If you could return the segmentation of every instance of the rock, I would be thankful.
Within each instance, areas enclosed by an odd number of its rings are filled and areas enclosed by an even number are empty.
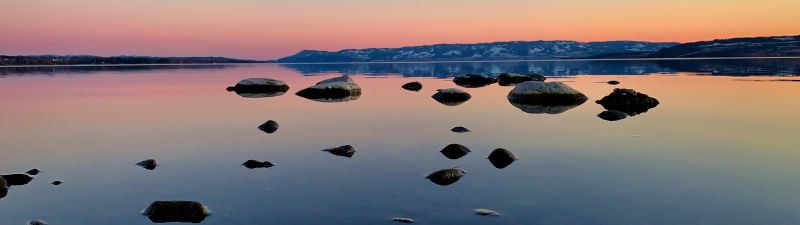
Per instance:
[[[501,148],[499,148],[492,151],[488,157],[489,160],[496,168],[501,169],[505,168],[511,164],[519,158],[513,153],[508,150]]]
[[[462,145],[458,144],[451,144],[449,145],[448,145],[440,151],[444,156],[450,159],[458,159],[466,155],[471,152],[468,148]]]
[[[50,184],[57,186],[63,184],[63,182],[61,181],[54,181]]]
[[[431,97],[440,103],[449,106],[456,106],[461,104],[467,101],[471,98],[470,94],[460,89],[454,88],[450,88],[446,89],[440,89]]]
[[[597,115],[600,118],[604,120],[611,121],[616,121],[621,120],[627,118],[627,114],[623,112],[614,110],[608,110],[602,112]]]
[[[580,105],[581,104],[571,105],[542,105],[522,103],[518,102],[510,101],[511,104],[522,111],[531,114],[558,114],[563,113],[567,111]]]
[[[350,158],[354,155],[356,151],[353,146],[349,145],[345,145],[339,147],[327,149],[322,150],[330,153],[334,155]]]
[[[135,164],[142,167],[148,170],[154,170],[157,166],[157,161],[154,159],[148,159]]]
[[[0,177],[0,199],[1,199],[7,196],[9,186],[6,180],[2,177]]]
[[[34,178],[26,174],[11,174],[9,175],[0,175],[6,182],[7,186],[19,186],[29,184],[33,179]]]
[[[258,129],[264,132],[269,134],[273,133],[278,130],[279,126],[277,122],[272,120],[268,120],[268,121],[258,127]]]
[[[418,91],[422,89],[422,85],[420,82],[414,81],[415,82],[410,82],[403,85],[402,86],[403,89],[411,91]]]
[[[659,104],[658,100],[647,95],[636,91],[632,89],[615,88],[612,93],[595,102],[600,104],[607,110],[615,110],[623,112],[630,116],[634,116],[646,112],[650,109],[655,107]]]
[[[194,223],[201,223],[206,217],[210,215],[208,208],[201,203],[196,201],[157,201],[152,203],[149,207],[142,211],[142,214],[148,217],[153,223],[169,223],[173,222]]]
[[[620,82],[615,80],[610,80],[612,81],[608,81],[607,84],[613,85],[617,85],[621,83]]]
[[[249,160],[242,164],[242,165],[249,169],[262,168],[269,168],[274,166],[275,165],[267,161],[265,161]]]
[[[455,77],[452,81],[457,85],[468,88],[474,88],[487,86],[491,84],[496,82],[496,79],[492,77],[484,75],[472,74],[466,74],[466,75]]]
[[[474,209],[473,212],[478,215],[483,216],[497,217],[501,215],[497,212],[489,209]]]
[[[39,174],[41,171],[37,169],[32,169],[28,171],[27,170],[26,174],[33,175],[34,175],[34,176]]]
[[[408,218],[394,217],[396,218],[392,218],[392,221],[403,223],[414,223],[415,221],[414,219]]]
[[[466,171],[456,167],[456,168],[445,169],[434,172],[426,176],[430,181],[441,186],[445,186],[450,185],[458,181],[463,176],[466,174]]]
[[[361,89],[350,77],[345,75],[345,76],[327,79],[319,82],[315,85],[302,90],[296,93],[296,95],[315,101],[322,102],[344,102],[358,99],[361,93]]]
[[[512,73],[503,73],[498,76],[498,84],[502,86],[512,86],[527,81],[545,81],[546,78],[544,76],[536,74],[530,74],[528,75]]]
[[[289,90],[289,86],[285,82],[278,80],[266,78],[249,78],[240,81],[234,86],[226,88],[228,91],[232,91],[243,97],[250,98],[270,97],[282,95]]]
[[[563,83],[559,82],[526,81],[518,85],[510,91],[507,97],[509,101],[523,104],[552,106],[579,105],[583,103],[588,99],[585,95]]]
[[[452,132],[461,133],[470,132],[472,131],[464,127],[460,126],[456,127],[455,127],[451,129]]]
[[[47,223],[41,220],[33,220],[28,222],[28,225],[47,225]]]

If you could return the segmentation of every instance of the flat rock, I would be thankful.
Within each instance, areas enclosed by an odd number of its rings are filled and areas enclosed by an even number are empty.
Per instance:
[[[415,82],[410,82],[403,85],[402,86],[403,89],[411,91],[418,91],[422,89],[422,85],[420,82],[414,81]]]
[[[534,105],[547,105],[551,106],[574,105],[579,105],[585,102],[588,98],[582,93],[563,83],[559,82],[526,81],[518,85],[510,91],[507,97],[511,102]]]
[[[210,212],[206,206],[199,202],[195,201],[157,201],[152,203],[149,207],[142,211],[142,214],[148,217],[153,223],[169,223],[173,222],[192,223],[201,223],[206,217],[210,215]]]
[[[518,158],[515,154],[508,150],[501,148],[499,148],[492,151],[488,157],[489,160],[496,168],[501,169],[505,168],[511,164],[515,161],[519,159]]]
[[[617,85],[621,83],[620,82],[615,80],[610,80],[612,81],[608,81],[607,84],[613,85]]]
[[[624,112],[630,116],[634,116],[646,112],[650,109],[660,105],[658,100],[643,93],[638,92],[632,89],[615,88],[612,93],[595,102],[600,104],[607,110],[614,110]]]
[[[536,74],[528,74],[530,75],[511,73],[503,73],[499,75],[498,76],[498,84],[502,86],[511,86],[516,85],[523,82],[530,81],[545,81],[546,78],[544,76]]]
[[[453,82],[457,85],[463,87],[470,88],[474,88],[487,86],[498,81],[494,78],[486,75],[472,74],[466,74],[466,75],[454,77]]]
[[[6,182],[7,187],[8,186],[18,186],[25,185],[31,182],[34,178],[26,174],[10,174],[8,175],[0,175]]]
[[[28,221],[27,225],[46,225],[48,224],[44,221],[40,220],[31,220],[33,221]]]
[[[608,121],[616,121],[624,119],[628,117],[628,115],[624,112],[613,110],[609,110],[599,113],[597,116],[602,119]]]
[[[451,129],[452,132],[461,133],[470,132],[472,131],[464,127],[460,126],[456,127],[455,127]]]
[[[315,101],[322,102],[344,102],[358,99],[361,94],[361,87],[353,81],[349,76],[343,76],[327,79],[319,82],[315,85],[302,90],[296,93],[296,95]]]
[[[278,130],[279,126],[277,122],[272,120],[268,120],[268,121],[258,126],[258,129],[266,133],[270,134],[275,132]]]
[[[466,155],[471,152],[468,148],[462,145],[453,143],[455,144],[446,145],[440,152],[441,153],[446,157],[450,159],[458,159]]]
[[[234,92],[243,97],[250,98],[273,97],[282,95],[289,90],[289,86],[283,81],[273,79],[265,78],[250,78],[239,81],[235,86],[226,88],[230,91]]]
[[[144,168],[148,170],[154,170],[157,166],[157,161],[154,159],[148,159],[135,164],[137,165]]]
[[[242,164],[242,165],[249,169],[264,168],[269,168],[274,166],[275,165],[270,162],[266,161],[249,160]]]
[[[322,150],[330,153],[334,155],[350,158],[354,155],[356,151],[354,147],[350,145],[343,145],[345,146],[341,146]]]
[[[425,177],[434,183],[441,186],[445,186],[450,185],[460,180],[460,178],[466,174],[466,171],[456,167],[456,168],[445,169],[433,172]]]
[[[497,217],[501,215],[497,212],[493,210],[487,209],[474,209],[473,212],[478,215],[482,216]]]
[[[415,220],[410,218],[394,217],[396,218],[392,218],[392,221],[403,223],[414,223],[415,221]]]
[[[34,175],[34,176],[39,174],[41,171],[37,169],[32,169],[28,171],[27,170],[26,174],[33,175]]]
[[[450,106],[456,106],[461,104],[467,101],[471,98],[470,94],[460,89],[454,88],[450,88],[446,89],[440,89],[433,95],[431,97],[438,102],[445,105]]]

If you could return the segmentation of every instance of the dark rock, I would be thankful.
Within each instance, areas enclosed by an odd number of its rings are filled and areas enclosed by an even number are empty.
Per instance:
[[[61,181],[54,181],[50,184],[57,186],[63,184],[63,182]]]
[[[488,209],[474,209],[473,212],[478,215],[482,216],[497,217],[501,215],[495,211]]]
[[[583,103],[588,99],[585,95],[563,83],[559,82],[526,81],[518,85],[510,91],[507,97],[511,102],[533,105],[557,106],[572,105],[579,105]]]
[[[32,169],[28,171],[27,170],[26,174],[33,175],[34,175],[34,176],[39,174],[41,171],[37,169]]]
[[[498,84],[502,86],[511,86],[527,81],[545,81],[546,78],[544,76],[536,74],[530,74],[528,75],[512,73],[503,73],[498,76]]]
[[[154,170],[157,166],[157,161],[154,159],[148,159],[135,164],[142,167],[148,170]]]
[[[612,93],[595,102],[600,104],[607,110],[614,110],[624,112],[630,116],[634,116],[646,112],[650,109],[655,107],[659,104],[658,100],[643,93],[637,92],[632,89],[627,89],[615,88]]]
[[[282,95],[289,90],[289,86],[283,81],[265,78],[250,78],[239,81],[235,86],[229,87],[225,90],[235,92],[242,97],[251,98],[269,97],[278,96]]]
[[[34,178],[26,174],[11,174],[9,175],[0,175],[6,182],[8,186],[19,186],[29,184],[33,179]]]
[[[28,225],[47,225],[47,223],[41,220],[33,220],[28,222]]]
[[[462,145],[458,144],[451,144],[449,145],[448,145],[440,151],[444,156],[450,159],[458,159],[466,155],[471,152],[468,148]]]
[[[462,76],[454,77],[453,82],[457,85],[468,88],[474,88],[487,86],[498,81],[494,78],[489,76],[484,75],[472,74],[467,74]]]
[[[458,181],[463,176],[466,174],[466,171],[456,167],[456,168],[445,169],[434,172],[426,176],[430,181],[441,186],[445,186],[450,185]]]
[[[446,89],[440,89],[431,97],[440,103],[449,106],[456,106],[461,104],[467,101],[471,98],[471,95],[464,91],[456,88],[450,88]]]
[[[1,199],[7,196],[9,186],[7,182],[4,178],[0,176],[0,199]]]
[[[322,102],[344,102],[358,99],[361,94],[361,89],[350,77],[345,75],[346,76],[332,78],[321,81],[315,85],[302,90],[296,93],[296,95],[315,101]]]
[[[458,126],[459,127],[455,127],[451,129],[452,132],[461,133],[470,132],[472,131],[464,127]]]
[[[349,145],[345,145],[339,147],[327,149],[322,150],[330,153],[334,155],[350,158],[354,155],[356,151],[353,146]]]
[[[532,104],[521,102],[516,102],[509,100],[512,105],[517,108],[524,112],[531,114],[558,114],[563,113],[567,111],[580,105],[581,104],[569,105],[550,105]]]
[[[258,125],[258,129],[264,132],[269,134],[273,133],[278,130],[279,126],[277,122],[272,120],[270,120],[259,126]]]
[[[607,84],[613,85],[617,85],[621,83],[620,82],[615,80],[610,80],[612,81],[608,81]]]
[[[157,201],[152,203],[149,207],[145,209],[142,213],[155,223],[169,223],[173,222],[192,223],[201,223],[206,217],[210,215],[208,208],[201,203],[196,201]]]
[[[414,223],[415,221],[414,219],[408,218],[394,217],[396,218],[392,218],[392,221],[403,223]]]
[[[508,150],[501,148],[497,148],[499,149],[495,149],[492,153],[491,152],[488,158],[489,160],[496,168],[501,169],[505,168],[511,164],[519,158],[513,153]]]
[[[597,115],[600,118],[604,120],[611,121],[616,121],[621,120],[627,118],[627,114],[623,112],[614,110],[608,110],[602,112]]]
[[[269,168],[274,166],[275,165],[267,161],[265,161],[249,160],[242,164],[242,165],[249,169],[262,168]]]
[[[403,85],[402,86],[403,89],[411,91],[418,91],[422,89],[422,85],[420,82],[414,81],[415,82],[410,82]]]

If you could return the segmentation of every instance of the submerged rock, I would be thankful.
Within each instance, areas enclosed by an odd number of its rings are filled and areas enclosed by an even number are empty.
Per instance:
[[[456,127],[455,127],[451,129],[452,132],[461,133],[470,132],[472,131],[464,127],[460,126]]]
[[[432,182],[441,186],[445,186],[450,185],[458,181],[463,176],[466,174],[466,171],[456,167],[456,168],[445,169],[434,172],[424,177],[428,179]]]
[[[50,184],[57,186],[61,185],[62,184],[64,183],[61,181],[54,181]]]
[[[173,222],[194,223],[201,223],[206,217],[210,215],[208,208],[201,203],[196,201],[157,201],[152,203],[149,207],[142,211],[142,214],[148,217],[153,223],[169,223]]]
[[[612,93],[595,102],[600,104],[607,110],[615,110],[623,112],[630,116],[634,116],[646,112],[650,109],[655,107],[659,104],[658,100],[647,95],[636,91],[632,89],[615,88]]]
[[[474,88],[487,86],[498,81],[494,78],[486,75],[472,74],[467,74],[462,76],[454,77],[453,81],[456,85],[468,88]]]
[[[249,169],[262,168],[269,168],[274,166],[275,165],[267,161],[265,161],[249,160],[242,164],[242,165]]]
[[[492,151],[488,157],[489,160],[496,168],[501,169],[505,168],[511,164],[519,158],[515,155],[515,154],[508,150],[501,148],[499,148]]]
[[[478,215],[483,216],[497,217],[501,215],[497,212],[489,209],[474,209],[473,212]]]
[[[394,217],[396,218],[392,218],[392,221],[403,223],[414,223],[415,221],[414,219],[408,218]]]
[[[250,78],[239,81],[235,86],[226,88],[230,91],[234,92],[243,97],[250,98],[254,98],[269,97],[278,96],[282,95],[289,90],[289,86],[285,82],[278,80],[266,78]]]
[[[460,89],[454,88],[450,88],[446,89],[440,89],[431,97],[440,103],[449,106],[456,106],[461,104],[467,101],[471,98],[470,94]]]
[[[617,85],[621,83],[620,82],[615,80],[610,80],[612,81],[608,81],[607,84],[613,85]]]
[[[528,75],[512,73],[503,73],[498,76],[498,84],[502,86],[511,86],[527,81],[543,81],[546,79],[544,76],[536,74],[530,74]]]
[[[0,175],[6,182],[7,187],[8,186],[18,186],[25,185],[31,182],[34,178],[26,174],[10,174],[8,175]]]
[[[346,145],[338,147],[327,149],[322,150],[330,153],[334,155],[350,158],[354,155],[356,151],[354,147],[350,145]]]
[[[458,159],[466,155],[471,152],[468,148],[462,145],[458,144],[451,144],[449,145],[448,145],[440,151],[444,156],[450,159]]]
[[[268,120],[268,121],[258,127],[258,129],[264,132],[269,134],[273,133],[278,130],[279,126],[277,122],[272,120]]]
[[[627,114],[623,112],[614,110],[608,110],[602,112],[597,115],[600,118],[604,120],[611,121],[616,121],[621,120],[627,118]]]
[[[422,89],[422,85],[420,82],[414,81],[415,82],[410,82],[403,85],[402,86],[403,89],[411,91],[418,91]]]
[[[315,85],[302,90],[296,93],[296,95],[315,101],[322,102],[344,102],[358,99],[361,94],[361,88],[350,77],[345,75],[346,76],[337,77],[324,80],[319,82]]]
[[[588,99],[584,94],[563,83],[559,82],[526,81],[518,85],[510,91],[507,97],[511,102],[523,103],[533,105],[548,105],[552,106],[575,105],[579,105],[583,103]]]
[[[40,220],[33,220],[26,223],[29,225],[46,225],[48,224],[44,221]]]
[[[142,167],[148,170],[154,170],[157,166],[157,161],[154,159],[148,159],[135,164]]]
[[[27,170],[26,174],[33,175],[34,175],[34,176],[39,174],[41,171],[37,169],[32,169],[28,171]]]

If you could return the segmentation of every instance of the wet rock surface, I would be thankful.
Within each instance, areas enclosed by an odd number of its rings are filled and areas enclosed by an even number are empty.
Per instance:
[[[458,144],[450,144],[443,148],[440,152],[441,153],[446,157],[450,159],[458,159],[464,156],[465,156],[471,152],[468,148],[462,145]]]
[[[447,186],[457,182],[466,174],[466,171],[456,167],[456,168],[445,169],[433,172],[425,177],[435,184],[442,186]]]
[[[355,100],[359,98],[361,94],[361,87],[353,81],[350,77],[345,75],[345,76],[332,78],[321,81],[314,85],[297,92],[296,95],[315,101],[322,102],[343,102]]]
[[[135,164],[137,165],[144,168],[148,170],[154,170],[157,166],[157,161],[154,159],[148,159]]]
[[[503,73],[499,75],[498,76],[498,84],[502,86],[511,86],[528,81],[545,81],[546,78],[544,76],[536,74],[529,74],[527,75],[525,74],[507,73]]]
[[[26,174],[10,174],[8,175],[0,175],[6,182],[7,186],[20,186],[25,185],[31,182],[34,178]]]
[[[438,102],[444,105],[451,106],[456,106],[461,104],[467,101],[471,98],[470,94],[460,89],[454,88],[450,88],[446,89],[440,89],[433,95],[431,97]]]
[[[343,145],[345,146],[341,146],[322,150],[330,153],[334,155],[350,158],[354,155],[356,151],[354,147],[350,145]]]
[[[518,85],[508,93],[507,97],[510,102],[514,103],[530,105],[557,106],[566,106],[579,105],[583,103],[588,99],[584,94],[563,83],[559,82],[526,81]]]
[[[153,223],[171,223],[175,222],[190,223],[199,223],[205,220],[210,214],[210,212],[206,206],[199,202],[195,201],[157,201],[152,203],[149,207],[142,211],[142,214],[148,217]]]
[[[498,148],[491,152],[488,158],[492,165],[499,169],[501,169],[505,168],[511,164],[515,161],[519,159],[518,158],[515,154],[508,150],[502,148]]]
[[[415,82],[410,82],[403,85],[402,86],[403,89],[411,91],[418,91],[422,89],[422,85],[420,82],[414,81]]]
[[[454,77],[453,82],[457,85],[463,87],[470,88],[474,88],[487,86],[498,81],[494,78],[486,75],[472,74],[466,74],[466,75]]]
[[[289,90],[289,86],[283,81],[273,79],[265,78],[250,78],[239,81],[235,86],[228,87],[226,90],[234,92],[243,97],[250,98],[254,98],[269,97],[278,96],[282,95]]]
[[[258,129],[266,133],[270,134],[275,132],[278,130],[279,126],[277,122],[272,120],[268,120],[268,121],[258,126]]]
[[[608,121],[616,121],[624,119],[628,117],[628,115],[624,112],[613,110],[609,110],[599,113],[597,116],[602,119]]]
[[[614,110],[624,112],[630,116],[634,116],[646,112],[650,109],[660,105],[658,100],[643,93],[638,92],[632,89],[615,88],[612,93],[595,102],[601,105],[607,110]]]
[[[270,162],[266,161],[249,160],[242,164],[242,165],[249,169],[264,168],[269,168],[274,166],[275,165]]]

